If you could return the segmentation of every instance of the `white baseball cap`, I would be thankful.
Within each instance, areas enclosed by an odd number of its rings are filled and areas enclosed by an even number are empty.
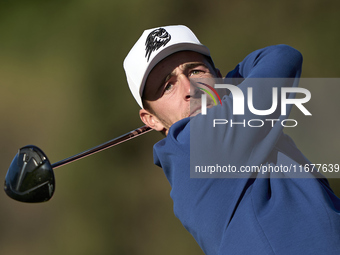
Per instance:
[[[142,35],[130,51],[125,59],[123,64],[125,71],[129,87],[135,99],[142,109],[143,108],[142,101],[142,96],[146,81],[149,74],[155,65],[168,56],[176,52],[188,50],[200,53],[207,56],[210,56],[210,52],[208,48],[200,43],[196,36],[188,27],[181,25],[176,25],[174,26],[166,26],[145,30]]]

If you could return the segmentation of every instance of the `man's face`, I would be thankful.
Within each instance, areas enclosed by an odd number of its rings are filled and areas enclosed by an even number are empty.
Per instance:
[[[206,57],[198,53],[189,51],[184,51],[175,53],[166,58],[156,65],[150,73],[146,82],[143,98],[147,105],[146,109],[140,110],[140,115],[143,122],[154,129],[167,133],[171,125],[180,120],[187,117],[192,116],[198,113],[196,110],[200,107],[202,92],[190,83],[190,79],[201,78],[213,78],[217,76],[216,72],[212,67]],[[194,101],[192,100],[197,100],[197,107],[193,107]],[[189,112],[191,107],[193,112]]]

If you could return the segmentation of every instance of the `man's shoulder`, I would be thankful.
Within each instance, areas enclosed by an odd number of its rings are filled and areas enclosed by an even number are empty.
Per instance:
[[[153,146],[158,147],[168,146],[173,143],[182,142],[188,138],[190,134],[190,117],[180,120],[172,125],[169,130],[167,137],[166,137],[158,142]]]
[[[167,157],[170,153],[173,157],[175,154],[179,156],[188,156],[190,153],[190,117],[181,120],[173,124],[170,128],[167,136],[155,144],[153,148],[154,159],[154,163],[159,166],[162,166],[161,161],[168,161]]]

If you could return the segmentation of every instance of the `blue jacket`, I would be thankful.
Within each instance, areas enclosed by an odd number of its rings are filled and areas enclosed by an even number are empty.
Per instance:
[[[162,168],[172,188],[170,196],[173,200],[174,212],[184,226],[192,235],[206,254],[229,254],[234,255],[257,254],[261,255],[274,254],[278,255],[297,254],[340,254],[340,200],[335,196],[326,180],[312,174],[297,178],[286,173],[267,173],[260,177],[256,172],[235,178],[227,175],[222,178],[210,178],[209,173],[199,178],[191,178],[196,165],[232,165],[238,169],[242,166],[296,166],[310,163],[298,149],[290,138],[282,132],[281,121],[288,116],[282,116],[280,107],[270,116],[255,116],[247,110],[243,116],[232,116],[233,97],[230,95],[223,98],[222,104],[209,109],[207,114],[184,119],[172,125],[166,138],[154,145],[154,163]],[[302,57],[298,51],[286,45],[277,45],[258,50],[250,54],[232,71],[226,77],[229,83],[242,79],[238,86],[247,96],[247,87],[252,86],[254,90],[254,103],[257,98],[261,109],[269,109],[272,102],[272,86],[279,87],[296,86],[301,73]],[[267,124],[259,129],[237,125],[233,127],[226,125],[212,126],[212,119],[225,118],[240,122],[252,119],[280,119],[272,126]],[[292,79],[275,79],[275,84],[261,81],[259,85],[256,78],[284,78],[285,76]]]

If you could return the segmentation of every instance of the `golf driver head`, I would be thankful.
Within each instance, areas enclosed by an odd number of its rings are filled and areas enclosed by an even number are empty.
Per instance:
[[[28,145],[20,149],[13,160],[6,175],[4,189],[8,196],[18,201],[25,202],[34,203],[48,201],[53,195],[55,188],[55,181],[53,169],[47,157],[42,150],[37,147],[32,145]]]

